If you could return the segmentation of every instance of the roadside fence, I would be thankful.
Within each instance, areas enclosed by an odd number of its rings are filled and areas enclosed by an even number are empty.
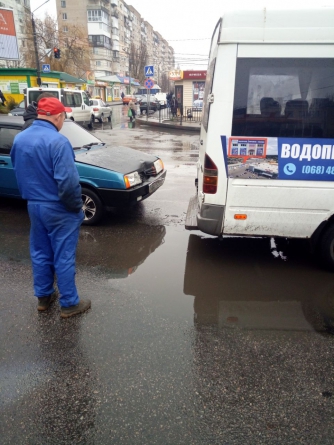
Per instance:
[[[202,108],[192,107],[178,107],[176,113],[172,113],[171,108],[167,107],[168,108],[163,108],[156,110],[149,109],[147,114],[147,109],[142,110],[141,117],[146,116],[146,120],[152,118],[157,119],[161,122],[167,120],[178,122],[182,125],[182,123],[191,122],[200,123],[202,118]]]

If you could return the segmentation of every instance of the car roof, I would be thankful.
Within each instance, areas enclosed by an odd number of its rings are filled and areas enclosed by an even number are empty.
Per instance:
[[[25,121],[24,122],[23,116],[15,116],[1,115],[0,113],[0,125],[11,125],[16,126],[20,129],[23,125]],[[65,119],[65,122],[72,122],[72,120],[70,119]]]
[[[7,124],[5,125],[11,124],[20,127],[22,127],[24,123],[23,117],[21,116],[16,116],[0,115],[0,124]]]

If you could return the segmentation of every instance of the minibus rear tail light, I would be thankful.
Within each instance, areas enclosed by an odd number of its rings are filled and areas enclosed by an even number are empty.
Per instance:
[[[218,169],[217,167],[210,157],[206,154],[205,157],[204,167],[203,188],[203,192],[209,194],[214,194],[217,192],[218,176]]]

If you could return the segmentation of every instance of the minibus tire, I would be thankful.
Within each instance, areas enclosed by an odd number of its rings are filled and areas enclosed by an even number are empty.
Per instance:
[[[83,205],[84,219],[81,225],[95,225],[100,222],[104,214],[104,207],[102,202],[99,196],[95,192],[88,188],[82,186],[82,195]]]
[[[324,266],[328,269],[332,271],[334,271],[334,225],[331,224],[325,231],[320,241],[320,252],[321,260]]]

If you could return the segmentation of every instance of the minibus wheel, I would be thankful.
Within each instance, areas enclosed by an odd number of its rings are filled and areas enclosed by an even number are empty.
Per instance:
[[[334,225],[330,224],[328,227],[325,231],[321,238],[320,243],[320,253],[321,259],[323,263],[326,268],[332,270],[330,271],[334,271]]]

